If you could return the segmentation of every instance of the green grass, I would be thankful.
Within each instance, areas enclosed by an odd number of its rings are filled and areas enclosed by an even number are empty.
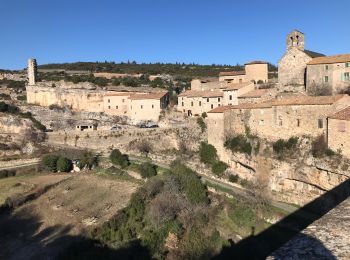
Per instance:
[[[16,196],[17,195],[25,193],[31,191],[34,187],[34,185],[25,182],[32,176],[16,176],[14,177],[10,177],[2,179],[0,179],[0,206],[2,206],[5,202],[7,198],[11,198]]]

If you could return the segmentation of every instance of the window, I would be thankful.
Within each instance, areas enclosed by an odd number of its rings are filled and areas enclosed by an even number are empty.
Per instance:
[[[211,104],[211,109],[213,109],[213,104]]]
[[[152,108],[153,110],[154,106],[152,103]]]
[[[344,81],[349,81],[350,80],[349,73],[350,72],[345,72],[344,75]]]
[[[116,109],[118,109],[118,106],[116,106]]]
[[[132,107],[131,105],[131,109],[132,111]]]
[[[123,104],[125,100],[126,99],[122,99]]]
[[[199,106],[201,106],[201,101],[199,101]]]
[[[341,121],[338,123],[338,131],[341,132],[345,132],[345,122]]]
[[[182,102],[182,106],[184,106],[184,102]]]
[[[111,106],[108,106],[108,109],[111,109]]]
[[[242,83],[242,79],[239,79],[239,83]]]
[[[282,117],[280,116],[279,115],[278,125],[281,126],[283,125]]]
[[[321,129],[323,128],[323,119],[318,119],[318,128]]]
[[[346,63],[345,64],[346,69],[347,68],[350,67],[349,65],[350,63],[348,62]]]
[[[297,127],[300,127],[300,119],[297,119]]]
[[[191,100],[191,106],[193,106],[193,102]]]
[[[141,105],[141,109],[143,109],[143,105]]]
[[[324,82],[327,83],[328,81],[328,76],[325,76],[324,78]]]
[[[110,103],[110,99],[108,99],[108,103]]]
[[[222,106],[220,105],[222,104],[218,104],[218,107]]]
[[[327,65],[325,65],[325,70],[328,70],[329,68],[329,66]]]
[[[220,98],[218,98],[218,102],[220,102]]]
[[[232,95],[230,95],[229,98],[229,100],[232,100]]]
[[[207,98],[207,102],[209,102],[209,98]]]

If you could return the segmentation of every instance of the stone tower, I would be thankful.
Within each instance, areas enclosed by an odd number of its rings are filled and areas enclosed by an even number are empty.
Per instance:
[[[302,51],[304,51],[304,34],[301,32],[297,30],[295,30],[288,34],[287,39],[287,50],[289,50],[293,48],[296,48]]]
[[[32,58],[28,60],[28,66],[27,70],[28,76],[28,85],[34,85],[36,84],[37,74],[37,64],[35,59]]]

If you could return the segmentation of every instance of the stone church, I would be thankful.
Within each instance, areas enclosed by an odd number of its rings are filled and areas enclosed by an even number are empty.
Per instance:
[[[278,65],[278,69],[279,91],[284,92],[304,92],[306,87],[306,71],[307,63],[311,61],[313,58],[325,56],[325,55],[304,49],[305,42],[304,39],[304,34],[299,31],[295,30],[287,36],[287,51],[280,60]]]

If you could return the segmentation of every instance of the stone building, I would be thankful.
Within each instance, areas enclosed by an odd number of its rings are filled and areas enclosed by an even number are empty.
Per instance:
[[[225,154],[223,144],[227,137],[239,134],[245,134],[247,128],[249,128],[251,133],[268,140],[287,139],[293,136],[300,136],[307,135],[312,137],[316,137],[322,134],[327,135],[327,117],[332,114],[349,106],[350,102],[350,96],[346,95],[339,95],[335,96],[321,96],[317,97],[305,96],[297,96],[281,98],[277,98],[262,102],[257,103],[243,104],[232,106],[223,106],[212,110],[208,112],[208,142],[216,147],[219,153]]]
[[[307,63],[307,71],[306,84],[307,92],[311,94],[318,93],[323,93],[334,94],[346,90],[350,87],[350,54],[345,54],[341,55],[329,56],[315,58]]]
[[[348,107],[328,117],[328,135],[327,137],[328,141],[328,145],[330,149],[341,152],[346,157],[350,158],[350,143],[349,139],[350,133],[350,107]]]
[[[37,64],[35,59],[32,58],[28,60],[28,66],[27,70],[28,76],[28,85],[32,86],[36,84],[37,74]]]
[[[323,54],[318,53],[311,51],[305,49],[305,43],[304,34],[299,31],[295,30],[288,35],[286,40],[287,44],[287,48],[286,52],[279,61],[278,66],[278,74],[279,90],[286,92],[305,92],[305,88],[306,70],[307,64],[314,58],[324,56]]]
[[[227,86],[220,89],[202,90],[189,90],[182,93],[178,96],[178,110],[181,111],[189,116],[196,115],[200,115],[204,112],[207,112],[213,109],[221,106],[230,105],[238,105],[238,97],[255,90],[254,83],[245,83],[237,83],[224,84]]]
[[[157,122],[162,110],[166,108],[169,102],[169,97],[167,92],[149,93],[122,92],[117,93],[116,92],[112,93],[107,93],[103,98],[103,102],[104,112],[111,115],[126,116],[134,120],[139,121],[145,121],[149,120]]]
[[[220,72],[219,75],[219,82],[236,83],[250,82],[257,83],[267,83],[268,81],[268,66],[267,62],[263,61],[253,61],[248,63],[247,64],[246,62],[244,71],[228,71]]]
[[[218,79],[216,78],[202,78],[200,79],[193,79],[191,82],[191,90],[197,90],[195,91],[202,90],[218,89],[226,87],[227,82],[223,81],[218,81]]]

